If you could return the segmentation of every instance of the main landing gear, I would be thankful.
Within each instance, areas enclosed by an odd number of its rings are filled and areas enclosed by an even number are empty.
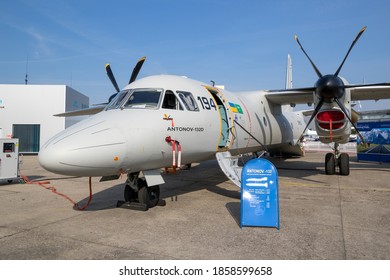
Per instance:
[[[124,197],[125,201],[118,201],[117,206],[118,207],[142,211],[147,211],[148,209],[158,205],[159,206],[165,206],[165,201],[160,199],[160,189],[158,185],[148,187],[145,178],[139,178],[139,172],[136,173],[129,173],[125,185],[124,193]]]
[[[349,164],[349,155],[346,153],[340,153],[339,147],[339,143],[335,143],[334,149],[334,153],[327,153],[325,157],[325,171],[327,175],[334,175],[336,172],[336,167],[340,168],[339,169],[339,174],[345,176],[349,175],[350,171]]]

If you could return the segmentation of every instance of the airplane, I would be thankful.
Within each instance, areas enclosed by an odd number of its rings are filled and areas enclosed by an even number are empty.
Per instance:
[[[304,135],[304,139],[305,139],[309,141],[318,141],[319,139],[319,137],[316,131],[311,129],[308,129],[306,133]]]
[[[78,111],[63,113],[56,116],[92,115],[87,118],[57,134],[43,145],[38,156],[41,166],[49,171],[60,174],[76,176],[94,177],[98,176],[105,180],[117,179],[122,174],[127,174],[124,193],[125,201],[139,203],[152,207],[159,203],[160,191],[159,185],[165,183],[160,172],[161,168],[172,167],[177,170],[183,165],[212,159],[216,157],[225,173],[236,185],[240,186],[240,170],[237,165],[237,155],[266,151],[272,155],[284,155],[303,156],[302,138],[313,119],[320,142],[334,144],[334,152],[325,154],[325,172],[329,175],[335,174],[337,166],[340,175],[349,175],[349,155],[339,151],[339,145],[348,142],[353,126],[358,133],[355,123],[357,120],[351,110],[351,100],[385,99],[390,97],[390,83],[366,84],[351,85],[339,74],[351,50],[367,27],[363,27],[357,35],[340,65],[334,74],[323,75],[303,48],[296,35],[295,39],[319,78],[313,87],[301,88],[288,88],[279,90],[259,90],[234,93],[203,82],[180,76],[168,75],[157,75],[136,79],[145,59],[141,58],[135,66],[127,86],[120,90],[110,66],[106,64],[106,72],[117,92],[109,98],[109,103]],[[307,125],[302,111],[292,111],[295,104],[313,103],[315,107]],[[288,75],[287,86],[292,84],[291,75]]]

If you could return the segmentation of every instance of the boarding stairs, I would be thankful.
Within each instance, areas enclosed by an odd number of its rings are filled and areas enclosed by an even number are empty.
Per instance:
[[[239,166],[238,164],[240,156],[232,156],[230,152],[228,151],[224,151],[226,152],[220,152],[216,153],[216,157],[218,162],[221,169],[228,178],[235,184],[239,187],[241,187],[241,174],[243,166]]]
[[[264,151],[260,156],[258,156],[254,154],[243,154],[232,156],[230,152],[228,151],[224,151],[226,152],[220,152],[216,153],[216,157],[218,162],[221,169],[224,173],[233,183],[239,187],[241,187],[241,175],[244,164],[251,159],[255,158],[256,157],[260,157],[264,155]]]

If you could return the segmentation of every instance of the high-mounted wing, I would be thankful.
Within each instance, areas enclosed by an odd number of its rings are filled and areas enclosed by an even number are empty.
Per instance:
[[[266,91],[265,96],[269,101],[273,103],[282,105],[291,104],[303,104],[312,103],[313,101],[313,96],[314,90],[300,89],[291,89],[289,90],[282,90],[278,91],[274,90],[270,91]]]
[[[78,116],[93,115],[103,111],[106,106],[106,105],[102,106],[98,106],[84,109],[67,112],[58,114],[53,115],[55,116],[60,117],[71,117]]]
[[[389,82],[387,86],[371,86],[369,85],[361,87],[351,88],[351,100],[375,100],[386,99],[390,99],[390,84]]]
[[[300,88],[295,89],[288,89],[274,90],[266,91],[265,95],[268,100],[273,103],[282,105],[291,104],[305,104],[313,102],[313,96],[315,89],[313,88]],[[380,83],[380,85],[376,84],[358,85],[346,85],[346,88],[350,90],[351,94],[351,101],[364,100],[373,100],[390,99],[390,83]]]

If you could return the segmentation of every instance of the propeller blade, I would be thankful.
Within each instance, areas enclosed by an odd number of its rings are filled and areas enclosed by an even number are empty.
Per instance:
[[[341,64],[337,70],[334,75],[337,76],[338,76],[338,75],[346,60],[348,56],[355,44],[358,40],[362,34],[363,34],[367,27],[366,26],[364,27],[360,30],[358,34],[352,43],[348,51]]]
[[[340,101],[339,99],[335,98],[334,100],[338,105],[345,115],[356,131],[359,137],[362,142],[363,145],[366,146],[364,139],[360,133],[358,129],[351,119],[347,113],[345,106]]]
[[[300,47],[303,52],[310,62],[318,77],[321,78],[322,76],[321,72],[319,70],[311,59],[302,46],[299,40],[297,35],[294,36],[294,37],[296,41]]]
[[[135,67],[134,68],[129,81],[129,84],[135,81],[143,64],[146,59],[146,57],[142,57],[137,63]]]
[[[117,92],[121,91],[120,90],[120,89],[117,83],[110,66],[109,64],[106,64],[105,68],[106,70],[106,72],[109,78]]]
[[[321,108],[324,102],[324,98],[321,98],[313,112],[309,121],[306,126],[301,135],[298,139],[302,139],[303,136],[305,132]]]

